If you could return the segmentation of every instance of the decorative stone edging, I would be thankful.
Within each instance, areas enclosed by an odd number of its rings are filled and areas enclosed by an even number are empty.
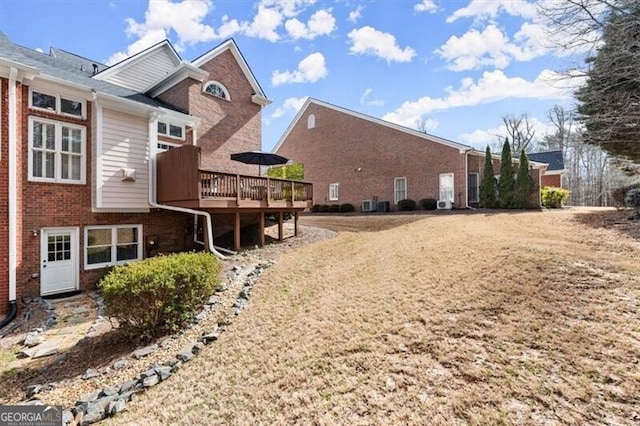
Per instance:
[[[209,329],[204,331],[196,342],[186,346],[172,358],[160,364],[153,363],[135,379],[126,381],[119,386],[109,386],[97,391],[83,395],[74,405],[71,410],[63,410],[63,425],[85,425],[94,423],[123,411],[134,395],[167,380],[185,363],[189,362],[194,356],[200,353],[205,346],[216,341],[232,322],[234,317],[238,315],[247,307],[253,285],[260,274],[275,263],[272,259],[266,263],[261,263],[251,268],[242,268],[234,266],[233,271],[237,274],[233,282],[239,282],[243,285],[233,304],[232,309],[222,320]],[[24,403],[32,405],[45,404],[36,396],[39,392],[48,390],[55,387],[56,383],[50,383],[45,385],[32,385],[27,388],[27,399],[32,399]],[[194,318],[191,327],[204,320],[219,302],[219,296],[212,295],[203,308]],[[136,350],[131,353],[132,358],[140,359],[158,351],[158,343]],[[99,316],[96,321],[104,320],[104,301],[97,292],[91,292],[90,297],[99,305]],[[125,359],[120,359],[113,364],[113,369],[117,370],[128,367],[129,361]],[[88,369],[80,378],[87,379],[101,375],[98,371]],[[216,290],[217,294],[227,290],[227,286],[223,285]],[[85,338],[89,337],[95,327],[91,327]],[[165,341],[173,338],[169,336]]]

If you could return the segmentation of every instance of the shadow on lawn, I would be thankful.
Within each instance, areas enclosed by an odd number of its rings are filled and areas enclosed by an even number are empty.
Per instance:
[[[637,213],[631,209],[622,209],[620,210],[609,210],[605,211],[580,213],[575,215],[575,220],[580,223],[596,229],[600,228],[611,229],[622,233],[636,240],[640,241],[640,218],[637,218]],[[629,219],[634,216],[635,212],[636,219]]]
[[[132,339],[123,334],[120,329],[114,329],[94,337],[86,337],[67,350],[52,356],[33,360],[26,367],[7,370],[0,374],[0,401],[22,400],[25,396],[26,387],[32,384],[38,384],[42,385],[53,382],[57,382],[82,375],[90,368],[96,370],[106,366],[110,366],[119,359],[127,356],[134,350],[139,347],[140,343],[137,339]]]

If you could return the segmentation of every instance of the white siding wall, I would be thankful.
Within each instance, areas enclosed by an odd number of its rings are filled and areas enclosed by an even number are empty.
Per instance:
[[[102,209],[144,209],[149,208],[148,199],[148,187],[149,183],[148,164],[149,151],[148,146],[148,120],[144,118],[130,115],[104,108],[103,113],[102,156],[102,171],[101,182],[97,183],[102,185]],[[135,182],[127,182],[122,180],[122,168],[135,169]]]
[[[167,52],[166,49],[160,49],[142,60],[137,61],[125,67],[119,72],[106,78],[106,81],[137,91],[143,91],[161,79],[167,76],[178,64],[174,61],[174,57]]]

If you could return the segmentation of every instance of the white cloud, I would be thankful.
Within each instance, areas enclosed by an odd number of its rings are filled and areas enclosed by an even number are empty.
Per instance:
[[[204,19],[213,8],[210,0],[193,0],[174,3],[167,0],[154,0],[149,3],[144,22],[139,23],[130,17],[126,19],[127,27],[126,34],[137,39],[124,51],[115,53],[107,60],[107,64],[112,64],[141,51],[168,37],[169,32],[173,31],[177,37],[176,48],[179,52],[187,45],[214,40],[216,36],[213,28],[203,23]]]
[[[40,53],[44,53],[44,50],[42,48],[38,47],[34,49],[36,50],[35,51],[39,52]]]
[[[281,117],[290,111],[297,113],[300,109],[306,100],[306,97],[298,98],[294,97],[290,97],[285,100],[283,104],[274,111],[270,116],[275,119]]]
[[[353,23],[356,23],[362,16],[362,12],[363,8],[360,4],[357,8],[349,12],[348,20]]]
[[[478,20],[482,20],[495,18],[500,13],[505,13],[509,15],[525,18],[532,18],[536,16],[537,12],[535,4],[524,0],[515,1],[511,0],[472,0],[467,6],[459,9],[446,19],[446,22],[451,23],[461,18],[467,18],[472,17]]]
[[[285,24],[285,28],[291,37],[295,39],[303,38],[304,39],[313,39],[321,35],[328,35],[336,29],[336,20],[332,15],[330,10],[317,10],[310,18],[306,25],[302,22],[295,18],[288,20]]]
[[[445,44],[434,52],[449,62],[454,62],[448,67],[455,71],[459,71],[475,69],[481,66],[490,66],[500,68],[506,67],[510,61],[510,56],[508,52],[510,45],[507,36],[499,29],[494,25],[490,25],[481,32],[475,29],[470,30],[460,37],[454,36],[450,37]]]
[[[410,46],[402,49],[397,45],[395,37],[391,34],[379,31],[369,26],[366,26],[359,29],[352,30],[348,36],[352,43],[349,51],[353,54],[368,54],[382,58],[389,62],[393,61],[400,62],[410,62],[416,53]]]
[[[317,52],[308,56],[301,61],[295,71],[274,71],[272,74],[272,85],[277,86],[283,84],[292,83],[315,82],[326,77],[328,73],[326,68],[325,59],[322,53]]]
[[[422,2],[414,5],[414,10],[419,13],[422,12],[435,13],[437,10],[437,5],[436,5],[434,0],[422,0]]]
[[[573,92],[579,85],[584,83],[584,78],[576,78],[570,79],[551,70],[543,70],[532,82],[519,77],[507,77],[500,69],[489,72],[484,72],[479,80],[475,82],[470,78],[462,79],[458,88],[449,87],[445,89],[447,95],[441,98],[423,97],[415,101],[406,101],[399,108],[386,114],[382,118],[388,121],[411,127],[424,115],[432,112],[489,103],[510,98],[522,98],[546,100],[551,99],[561,99],[571,97]]]
[[[384,101],[384,100],[371,99],[371,100],[368,99],[369,95],[373,92],[373,89],[369,88],[367,88],[363,94],[360,99],[360,103],[363,105],[378,106],[383,106],[385,102]]]
[[[422,127],[422,130],[426,132],[432,132],[436,130],[439,126],[439,122],[435,119],[429,118],[427,119],[420,119],[413,125],[419,130],[421,129],[418,127]]]
[[[494,152],[494,148],[501,147],[505,137],[509,135],[505,125],[503,123],[496,127],[485,129],[477,129],[472,132],[464,133],[459,136],[459,140],[480,149],[485,149],[489,144]],[[535,132],[535,138],[539,139],[546,135],[554,132],[554,128],[553,124],[544,122],[534,117],[529,117],[528,121],[531,127]]]

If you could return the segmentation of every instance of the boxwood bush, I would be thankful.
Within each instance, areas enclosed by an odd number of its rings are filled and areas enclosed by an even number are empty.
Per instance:
[[[417,209],[417,205],[415,201],[410,199],[403,199],[405,200],[400,200],[398,203],[398,209],[401,211],[412,211]]]
[[[437,200],[432,198],[423,198],[425,199],[421,199],[418,203],[420,207],[424,210],[436,210],[437,208]]]
[[[142,338],[158,336],[178,329],[193,317],[219,285],[221,265],[219,260],[209,253],[180,253],[149,258],[142,261],[116,267],[98,283],[105,301],[108,316],[117,318],[122,329],[129,335],[136,335]]]
[[[354,212],[355,210],[355,206],[354,208],[353,204],[348,203],[344,203],[340,205],[339,210],[342,213]]]

